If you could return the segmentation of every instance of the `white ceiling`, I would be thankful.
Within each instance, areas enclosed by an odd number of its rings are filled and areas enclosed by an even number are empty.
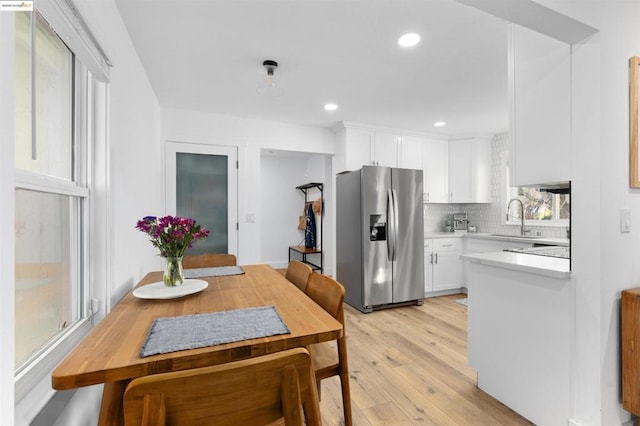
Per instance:
[[[326,127],[345,121],[452,136],[479,133],[494,133],[507,131],[507,36],[505,21],[450,0],[118,0],[118,7],[162,107],[205,111],[234,116]],[[272,99],[258,94],[256,89],[267,74],[261,64],[267,58],[280,63],[275,75],[285,92],[281,98]],[[396,45],[397,37],[408,31],[421,33],[422,41],[415,47],[403,50]],[[333,112],[323,111],[326,102],[337,102],[339,109]],[[445,128],[432,127],[435,121],[447,121]]]

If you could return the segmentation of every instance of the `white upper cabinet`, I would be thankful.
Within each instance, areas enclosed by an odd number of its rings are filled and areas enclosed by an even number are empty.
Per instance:
[[[509,126],[511,153],[510,180],[512,186],[523,186],[534,184],[567,181],[571,179],[570,88],[570,45],[515,24],[509,24],[509,89],[510,109]]]
[[[391,167],[398,167],[398,155],[401,137],[395,134],[375,131],[364,128],[348,127],[344,127],[337,132],[337,147],[336,151],[339,157],[344,163],[344,170],[357,170],[366,165],[373,165]]]
[[[492,203],[491,195],[492,179],[492,143],[490,139],[474,139],[472,146],[473,168],[473,194],[474,202],[479,203]]]
[[[360,169],[364,165],[372,165],[371,153],[373,141],[373,132],[371,131],[354,128],[342,128],[337,133],[337,144],[336,151],[339,162],[339,171],[351,171]]]
[[[448,203],[448,161],[449,157],[448,146],[448,141],[442,140],[429,139],[425,137],[409,136],[402,136],[400,143],[399,156],[399,167],[411,169],[418,169],[423,170],[423,177],[424,203]]]
[[[489,139],[468,139],[451,141],[432,139],[418,135],[405,135],[357,126],[351,127],[344,126],[336,132],[336,164],[338,172],[358,170],[365,165],[373,165],[423,170],[424,188],[424,203],[481,203],[490,202],[491,168],[491,144]]]
[[[425,138],[413,136],[402,136],[399,147],[399,156],[398,167],[409,169],[416,169],[423,170],[423,151],[427,140]]]
[[[449,202],[456,203],[463,203],[472,202],[472,153],[470,140],[456,140],[449,142]]]
[[[402,136],[400,144],[399,157],[399,167],[410,169],[416,169],[423,170],[423,195],[425,203],[448,203],[447,181],[448,165],[448,142],[445,140],[437,140],[414,136]]]
[[[376,131],[374,134],[373,147],[371,160],[373,165],[389,167],[398,167],[398,154],[399,144],[401,137],[395,134]]]
[[[491,140],[475,138],[471,139],[453,140],[449,141],[449,189],[449,203],[491,203]]]
[[[448,165],[449,159],[448,142],[443,140],[438,140],[426,139],[423,151],[423,167],[424,189],[424,202],[431,203],[449,203],[448,188]]]

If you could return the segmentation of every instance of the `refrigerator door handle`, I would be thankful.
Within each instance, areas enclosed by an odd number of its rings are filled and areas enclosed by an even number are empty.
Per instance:
[[[395,215],[393,195],[391,188],[387,192],[387,229],[388,233],[387,244],[387,248],[388,260],[393,261],[395,256],[395,238],[394,219]]]
[[[397,193],[395,189],[392,190],[393,206],[393,228],[394,232],[393,243],[393,254],[392,261],[397,261],[397,254],[398,250],[397,246],[398,242],[398,230],[399,232],[398,223],[398,208]]]

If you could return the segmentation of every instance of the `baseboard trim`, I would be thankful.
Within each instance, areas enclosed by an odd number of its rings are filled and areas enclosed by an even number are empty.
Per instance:
[[[428,298],[442,296],[456,294],[467,294],[467,292],[466,288],[463,287],[450,290],[444,290],[425,293],[424,299]]]

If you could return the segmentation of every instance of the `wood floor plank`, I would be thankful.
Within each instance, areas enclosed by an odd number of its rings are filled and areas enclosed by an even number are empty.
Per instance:
[[[467,307],[454,302],[466,295],[458,294],[428,299],[420,306],[401,307],[364,314],[345,304],[345,315],[354,424],[358,426],[402,425],[530,425],[531,423],[478,388],[476,372],[467,366]],[[339,378],[335,377],[322,382],[321,412],[324,425],[343,425],[342,400]]]
[[[397,406],[394,402],[389,401],[389,402],[372,407],[365,410],[365,414],[372,424],[395,425],[410,425],[415,423],[405,415]]]
[[[420,366],[414,365],[409,365],[397,368],[396,373],[401,380],[417,390],[421,390],[423,395],[428,395],[428,399],[423,397],[424,400],[430,401],[433,405],[446,414],[447,418],[452,422],[456,424],[488,424],[490,419],[492,423],[496,423],[490,416],[486,414],[478,407],[471,404],[454,391],[451,387],[425,372]],[[455,407],[455,410],[451,410],[450,407]]]

